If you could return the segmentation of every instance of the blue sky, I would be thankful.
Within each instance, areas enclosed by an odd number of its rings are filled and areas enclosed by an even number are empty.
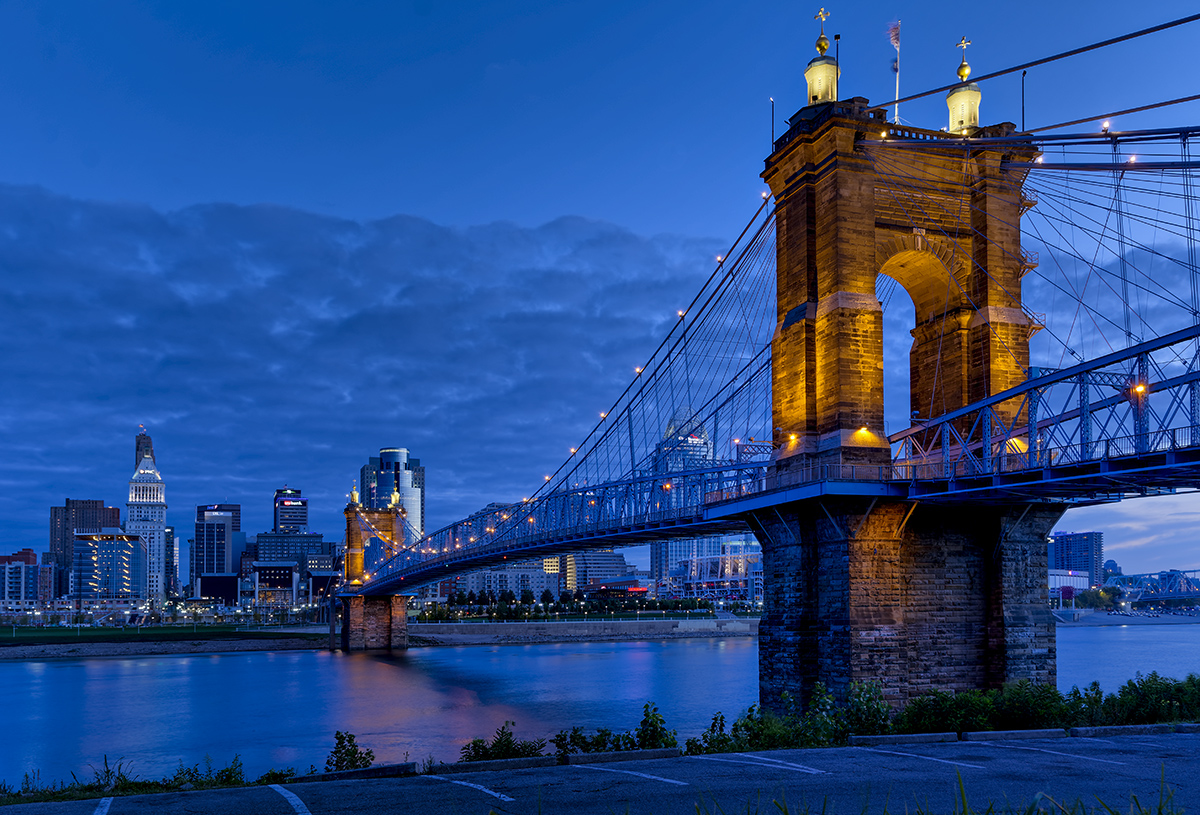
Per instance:
[[[69,496],[123,504],[137,425],[149,426],[167,482],[171,522],[188,529],[197,502],[241,501],[249,533],[268,529],[271,491],[287,481],[313,498],[315,530],[339,537],[343,496],[363,460],[382,446],[405,445],[428,466],[430,523],[437,526],[494,500],[518,499],[558,464],[707,275],[712,262],[757,206],[775,96],[778,127],[799,107],[816,29],[812,8],[791,3],[652,2],[562,3],[73,2],[0,4],[0,109],[5,125],[0,153],[0,371],[0,526],[7,548],[45,548],[49,506]],[[986,4],[864,2],[829,7],[828,33],[841,33],[842,93],[886,102],[894,82],[886,24],[903,19],[903,93],[952,82],[964,34],[976,75],[1194,12],[1187,2],[1156,2],[1146,18],[1131,19],[1127,3],[1045,4],[1034,14],[999,13]],[[1029,72],[1025,115],[1031,127],[1194,93],[1193,71],[1183,68],[1198,35],[1194,25]],[[1105,529],[1113,555],[1131,569],[1200,566],[1184,530],[1197,520],[1190,499],[1157,500],[1069,514],[1064,526]],[[1020,84],[1015,75],[984,84],[983,120],[1020,122]],[[945,124],[941,95],[901,106],[903,120],[935,128]],[[1129,126],[1154,127],[1195,120],[1195,104],[1138,116]]]

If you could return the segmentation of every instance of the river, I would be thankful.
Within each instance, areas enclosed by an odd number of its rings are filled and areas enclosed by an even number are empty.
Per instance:
[[[351,732],[383,762],[457,759],[459,747],[471,738],[488,736],[506,721],[515,721],[517,737],[542,737],[571,726],[628,730],[637,726],[645,701],[654,701],[681,739],[703,731],[715,711],[723,711],[730,721],[757,698],[757,645],[751,638],[419,648],[397,656],[300,651],[0,662],[3,740],[0,750],[0,780],[18,784],[26,771],[40,769],[43,781],[90,775],[89,765],[122,760],[140,777],[162,777],[182,763],[203,765],[206,754],[220,767],[238,753],[251,777],[272,767],[322,765],[337,729]],[[1059,686],[1064,690],[1096,680],[1110,692],[1139,671],[1178,677],[1200,670],[1200,625],[1059,627]]]

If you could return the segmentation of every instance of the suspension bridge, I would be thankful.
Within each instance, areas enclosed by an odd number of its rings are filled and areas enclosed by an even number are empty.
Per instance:
[[[759,631],[761,700],[771,706],[785,690],[804,700],[817,680],[840,693],[853,681],[873,678],[895,702],[930,687],[965,689],[1024,679],[1054,682],[1054,628],[1046,604],[1046,536],[1067,508],[1191,490],[1200,482],[1200,303],[1193,145],[1200,127],[1061,133],[1059,126],[1020,132],[1011,123],[979,126],[980,96],[964,54],[957,85],[948,86],[949,125],[940,131],[891,122],[864,98],[838,99],[836,62],[823,35],[805,73],[810,99],[775,142],[762,175],[771,191],[674,325],[583,440],[526,500],[472,515],[426,535],[415,533],[398,511],[347,505],[344,647],[403,645],[404,595],[430,583],[501,563],[658,540],[752,531],[762,545],[765,612]],[[911,314],[911,348],[903,364],[885,353],[884,313]],[[907,365],[909,409],[904,426],[889,432],[884,409],[885,378],[901,379]]]

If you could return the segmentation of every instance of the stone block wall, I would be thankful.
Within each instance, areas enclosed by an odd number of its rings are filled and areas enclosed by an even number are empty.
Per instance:
[[[407,648],[407,598],[403,596],[367,596],[357,595],[343,598],[342,649],[347,651],[370,650],[402,650]]]
[[[764,550],[764,613],[759,630],[760,700],[765,707],[779,709],[782,691],[806,702],[818,680],[838,696],[844,696],[852,682],[878,681],[890,703],[897,706],[931,689],[956,690],[994,687],[1021,679],[1054,683],[1054,626],[1047,604],[1045,538],[1063,511],[1052,505],[1006,507],[918,505],[894,500],[826,497],[800,503],[751,519]]]

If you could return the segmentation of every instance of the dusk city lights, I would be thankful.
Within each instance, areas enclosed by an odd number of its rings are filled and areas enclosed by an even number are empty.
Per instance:
[[[983,811],[990,807],[1178,813],[1200,808],[1189,782],[1200,761],[1200,90],[1189,58],[1200,39],[1200,9],[1186,2],[1014,5],[939,3],[500,2],[15,0],[0,5],[0,106],[6,126],[0,160],[0,673],[8,737],[0,751],[0,804],[35,815],[177,812],[319,815],[367,806],[381,812],[601,813]]]

